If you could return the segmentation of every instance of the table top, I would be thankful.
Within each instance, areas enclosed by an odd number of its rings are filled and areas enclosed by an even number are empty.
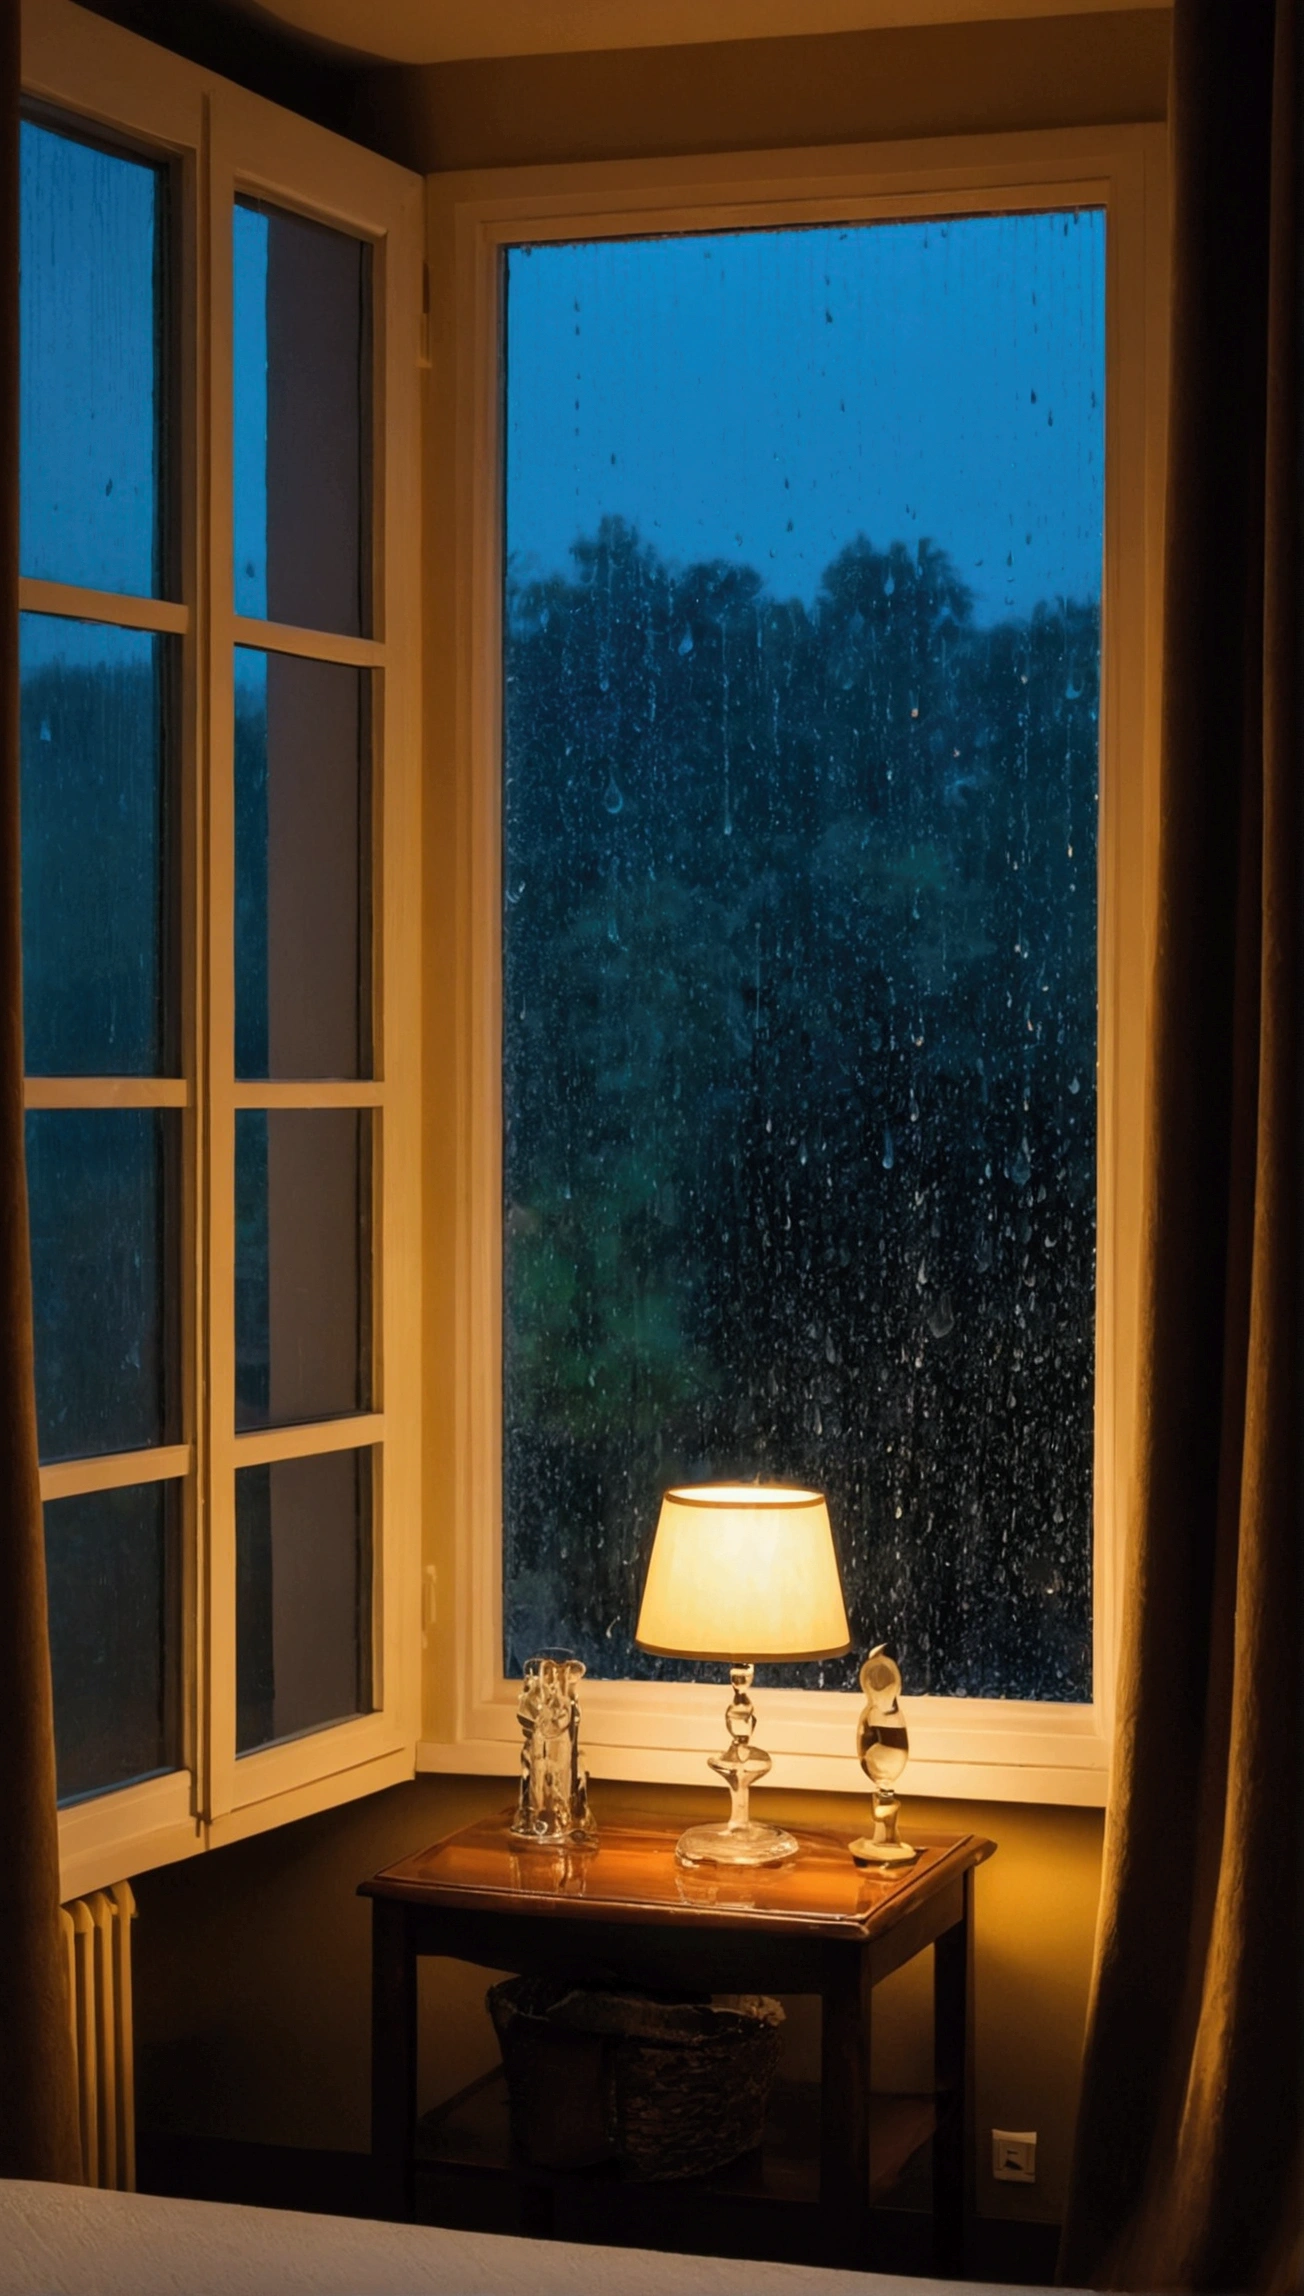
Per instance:
[[[431,1908],[489,1911],[574,1920],[761,1928],[771,1932],[866,1940],[892,1927],[912,1909],[994,1853],[995,1844],[979,1836],[908,1831],[921,1856],[914,1865],[887,1869],[859,1869],[849,1854],[850,1833],[794,1828],[799,1855],[782,1866],[744,1870],[681,1867],[673,1856],[681,1825],[619,1813],[602,1822],[594,1846],[546,1850],[513,1842],[507,1830],[514,1811],[503,1810],[395,1863],[360,1886],[362,1895]]]

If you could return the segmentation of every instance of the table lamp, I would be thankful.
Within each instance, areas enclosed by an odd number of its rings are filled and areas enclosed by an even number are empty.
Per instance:
[[[818,1492],[770,1485],[706,1484],[669,1490],[663,1498],[634,1639],[641,1649],[660,1655],[728,1663],[733,1694],[725,1715],[731,1741],[725,1753],[708,1761],[730,1790],[731,1810],[727,1822],[691,1827],[677,1843],[676,1857],[685,1865],[767,1866],[797,1854],[795,1836],[749,1816],[749,1788],[771,1770],[771,1757],[751,1742],[756,1719],[749,1693],[756,1663],[786,1663],[842,1655],[851,1643],[826,1502]]]

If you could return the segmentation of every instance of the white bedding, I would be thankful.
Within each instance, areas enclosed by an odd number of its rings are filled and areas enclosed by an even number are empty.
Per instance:
[[[402,2296],[947,2296],[959,2296],[958,2284],[914,2278],[598,2247],[101,2191],[26,2181],[0,2181],[0,2296]],[[966,2296],[1015,2296],[1012,2292],[965,2284]]]

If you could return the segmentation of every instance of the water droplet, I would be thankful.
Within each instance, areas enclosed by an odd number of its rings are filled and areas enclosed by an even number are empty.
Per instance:
[[[614,778],[614,772],[609,771],[609,778],[604,797],[604,804],[608,813],[614,817],[622,811],[624,803],[624,797]]]
[[[686,656],[692,653],[694,645],[691,629],[686,627],[679,643],[677,650],[680,656]]]
[[[948,1337],[954,1328],[955,1320],[949,1293],[944,1292],[928,1316],[928,1326],[935,1339],[942,1340]]]
[[[1031,1167],[1028,1147],[1026,1138],[1021,1142],[1019,1150],[1009,1169],[1009,1176],[1019,1188],[1025,1186],[1029,1180]]]
[[[893,1137],[889,1128],[885,1126],[883,1136],[882,1165],[885,1170],[890,1170],[894,1167],[895,1153]]]

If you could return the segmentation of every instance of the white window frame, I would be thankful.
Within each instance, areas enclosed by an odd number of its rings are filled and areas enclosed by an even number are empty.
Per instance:
[[[19,605],[174,633],[181,650],[182,1075],[172,1079],[96,1080],[95,1105],[169,1105],[183,1109],[183,1441],[169,1450],[43,1468],[43,1499],[184,1472],[183,1768],[60,1810],[61,1889],[67,1897],[411,1776],[419,1717],[420,1297],[420,849],[419,520],[422,183],[419,178],[63,0],[24,0],[23,99],[173,165],[179,280],[181,569],[177,599],[124,601],[45,582],[22,581]],[[234,1079],[233,648],[239,643],[367,668],[372,674],[374,1082],[242,1084]],[[231,204],[243,192],[360,235],[373,245],[373,636],[361,640],[289,629],[235,615],[232,565]],[[372,1346],[377,1408],[365,1416],[237,1436],[234,1415],[234,1113],[240,1107],[358,1107],[374,1110]],[[374,1444],[372,1711],[236,1759],[234,1474],[240,1465]],[[33,1080],[28,1106],[86,1105],[83,1080]]]
[[[426,1315],[428,1362],[441,1373],[425,1492],[432,1537],[426,1587],[427,1700],[420,1769],[510,1775],[520,1756],[514,1685],[502,1675],[501,1372],[501,258],[504,247],[528,242],[1095,205],[1107,210],[1107,382],[1101,746],[1098,1203],[1093,1704],[925,1697],[907,1699],[910,1793],[1090,1805],[1106,1801],[1137,1350],[1145,960],[1152,906],[1166,320],[1166,139],[1162,127],[1120,126],[749,155],[468,172],[429,179],[428,223],[435,344],[427,498],[427,653],[431,805],[428,971],[449,985],[427,1036],[431,1073],[442,1081],[427,1150],[427,1200],[438,1226]],[[721,1685],[585,1682],[585,1753],[595,1778],[708,1784],[703,1760],[718,1742],[725,1692]],[[760,1735],[774,1757],[773,1786],[864,1790],[853,1747],[859,1695],[766,1687]]]

